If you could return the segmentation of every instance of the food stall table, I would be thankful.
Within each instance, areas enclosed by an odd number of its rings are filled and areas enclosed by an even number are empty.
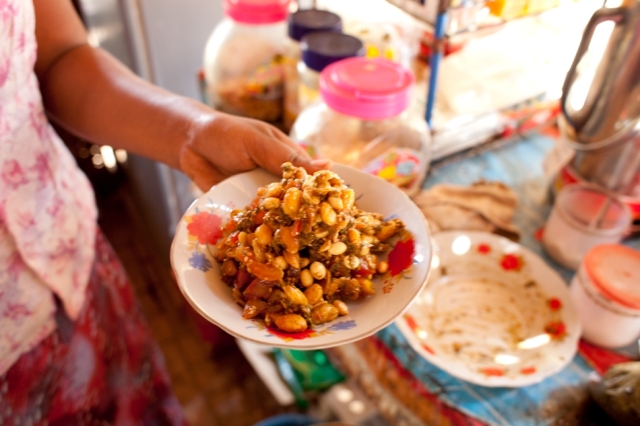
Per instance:
[[[327,350],[328,354],[344,373],[359,384],[392,425],[555,425],[612,424],[588,397],[587,384],[596,373],[601,374],[610,366],[619,362],[640,359],[637,345],[617,351],[605,350],[581,341],[577,355],[564,369],[536,384],[518,388],[494,388],[475,385],[456,378],[432,365],[414,351],[396,325],[392,324],[367,339]],[[566,283],[570,282],[574,272],[561,267],[546,255],[539,240],[541,230],[551,207],[550,178],[543,172],[543,161],[555,144],[554,138],[536,133],[509,144],[443,165],[435,165],[423,186],[424,190],[440,183],[469,185],[479,180],[499,181],[511,187],[520,196],[514,220],[522,233],[520,243],[540,256],[560,274]],[[640,250],[640,238],[631,238],[623,243]]]

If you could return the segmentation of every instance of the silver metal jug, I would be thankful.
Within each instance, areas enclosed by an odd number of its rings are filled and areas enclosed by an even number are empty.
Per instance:
[[[628,0],[624,6],[617,8],[604,8],[597,11],[588,23],[572,65],[565,79],[561,101],[562,115],[559,119],[563,137],[577,152],[571,163],[574,169],[582,178],[625,195],[639,196],[638,177],[640,170],[640,0]],[[611,20],[614,26],[601,59],[597,64],[585,95],[585,87],[577,83],[582,76],[590,74],[583,69],[581,62],[591,43],[597,26]]]
[[[618,134],[624,134],[632,131],[640,118],[640,0],[629,0],[626,6],[615,8],[604,8],[596,11],[587,25],[572,65],[568,72],[564,83],[561,103],[564,119],[568,127],[569,135],[575,142],[584,144],[597,143]],[[579,89],[575,84],[584,72],[580,68],[581,62],[591,43],[596,27],[607,21],[613,21],[615,25],[609,39],[602,58],[597,65],[594,76],[589,86],[583,105],[577,111],[573,106],[575,97],[583,97],[584,93],[576,93]]]

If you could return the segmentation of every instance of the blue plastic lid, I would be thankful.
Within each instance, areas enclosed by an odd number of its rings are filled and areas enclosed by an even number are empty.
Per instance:
[[[342,32],[342,20],[337,14],[324,10],[310,9],[305,10],[300,10],[290,15],[288,21],[288,34],[290,38],[299,41],[307,34],[318,31],[325,31]]]
[[[360,57],[365,55],[365,48],[363,42],[359,39],[353,36],[345,34],[332,32],[314,32],[303,37],[301,42],[302,58],[303,62],[310,68],[316,71],[320,72],[327,66],[340,60],[352,57]]]

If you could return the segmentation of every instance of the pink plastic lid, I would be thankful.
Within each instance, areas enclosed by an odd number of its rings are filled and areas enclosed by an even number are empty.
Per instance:
[[[247,24],[268,24],[283,21],[287,19],[289,8],[289,0],[224,0],[224,8],[225,14],[235,21]]]
[[[325,103],[332,109],[344,114],[368,120],[384,119],[398,115],[408,107],[410,100],[410,92],[414,79],[412,73],[399,64],[383,59],[370,59],[357,57],[338,61],[328,66],[322,71],[320,79],[320,94]]]
[[[584,258],[584,266],[587,273],[594,285],[603,295],[620,304],[629,308],[640,310],[640,252],[619,244],[607,244],[597,246],[590,250]]]

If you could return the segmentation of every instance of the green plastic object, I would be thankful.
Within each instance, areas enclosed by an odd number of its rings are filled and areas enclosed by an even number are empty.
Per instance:
[[[310,350],[306,351],[298,350],[275,348],[276,358],[278,353],[285,359],[292,369],[295,380],[300,387],[306,392],[323,391],[336,384],[345,380],[345,376],[333,366],[325,353],[321,350]],[[291,383],[285,379],[291,388]]]

